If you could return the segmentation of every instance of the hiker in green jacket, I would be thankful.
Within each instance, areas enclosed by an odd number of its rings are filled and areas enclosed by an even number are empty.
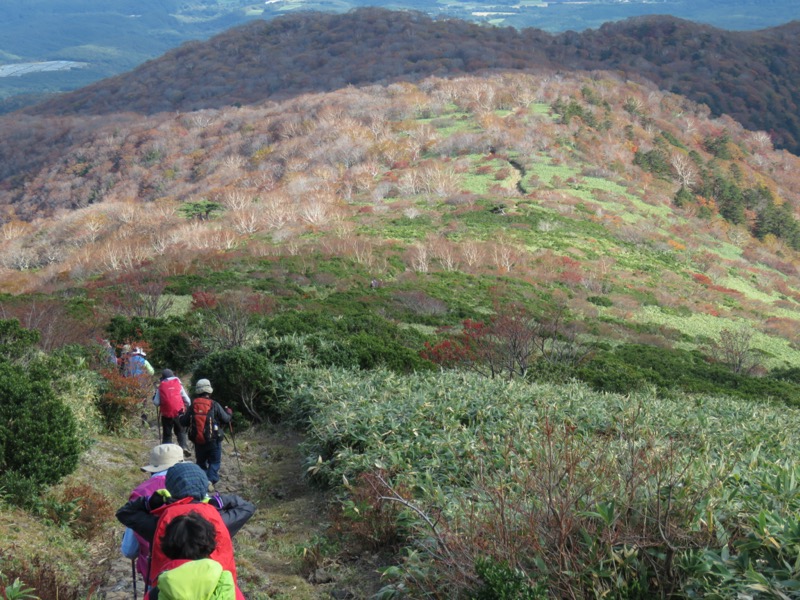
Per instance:
[[[157,585],[148,592],[144,600],[196,600],[202,598],[212,600],[243,600],[243,595],[236,585],[231,571],[225,570],[219,562],[210,558],[216,547],[216,532],[213,524],[196,512],[190,512],[176,517],[166,526],[161,542],[161,549],[171,560],[158,576]]]

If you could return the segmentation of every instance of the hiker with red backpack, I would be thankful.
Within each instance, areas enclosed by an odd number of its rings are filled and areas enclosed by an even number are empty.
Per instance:
[[[183,449],[186,456],[190,455],[186,429],[180,423],[179,415],[187,410],[190,405],[191,401],[180,380],[170,369],[164,369],[152,400],[153,404],[159,409],[162,432],[162,444],[172,443],[174,430],[178,443]]]
[[[117,511],[116,516],[121,523],[141,536],[151,545],[150,554],[145,582],[148,589],[155,585],[160,574],[167,569],[171,559],[160,545],[167,525],[176,517],[194,512],[200,515],[214,525],[216,535],[215,548],[209,557],[221,564],[223,569],[231,572],[236,584],[237,577],[232,538],[254,514],[256,506],[236,495],[230,494],[216,494],[209,496],[207,492],[209,482],[203,470],[196,464],[184,462],[170,467],[165,476],[165,488],[129,501]]]
[[[201,379],[196,382],[195,389],[196,394],[187,412],[179,418],[181,425],[188,428],[188,437],[195,445],[196,462],[205,472],[211,485],[216,485],[219,480],[219,473],[222,452],[221,445],[223,431],[219,426],[229,424],[232,419],[232,410],[226,406],[223,410],[221,405],[212,399],[210,395],[213,391],[209,379]]]
[[[175,517],[166,526],[161,541],[161,547],[164,553],[170,560],[158,576],[156,585],[145,595],[144,600],[197,600],[206,598],[216,600],[245,600],[243,595],[234,581],[232,573],[211,557],[217,547],[216,530],[213,524],[195,511]]]

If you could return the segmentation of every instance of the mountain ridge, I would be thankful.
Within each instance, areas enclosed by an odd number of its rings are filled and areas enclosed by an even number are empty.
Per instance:
[[[149,114],[161,111],[196,110],[285,98],[300,93],[332,90],[347,85],[383,84],[398,80],[415,81],[428,75],[453,76],[499,70],[620,70],[627,76],[654,80],[660,87],[708,105],[715,115],[729,114],[749,128],[768,131],[778,147],[800,150],[800,53],[792,42],[800,29],[800,21],[757,32],[730,32],[672,17],[643,17],[604,25],[598,29],[554,35],[534,29],[491,28],[453,19],[434,21],[423,14],[368,8],[341,15],[320,13],[290,15],[265,22],[254,21],[202,42],[190,42],[130,72],[25,109],[27,115],[107,114],[129,110]]]

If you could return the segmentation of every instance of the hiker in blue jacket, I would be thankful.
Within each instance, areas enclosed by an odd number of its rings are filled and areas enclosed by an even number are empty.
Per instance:
[[[123,375],[126,377],[134,377],[144,375],[153,375],[155,371],[151,364],[147,361],[145,352],[140,347],[136,347],[130,354],[125,361],[123,365]]]

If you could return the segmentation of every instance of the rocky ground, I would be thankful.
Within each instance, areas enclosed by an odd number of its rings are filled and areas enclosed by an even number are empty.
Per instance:
[[[235,493],[257,504],[257,512],[234,539],[241,588],[249,600],[290,599],[294,600],[368,598],[380,588],[378,569],[380,558],[370,553],[346,552],[326,537],[330,517],[336,508],[328,496],[308,486],[304,479],[299,434],[286,428],[270,426],[243,432],[233,439],[229,436],[223,446],[223,463],[218,490],[223,493]],[[103,556],[98,558],[98,564],[105,568],[103,583],[91,598],[110,600],[127,600],[143,596],[143,582],[137,576],[135,592],[131,564],[118,551],[122,530],[121,526],[115,530]],[[150,447],[158,443],[158,432],[152,427],[144,430],[141,440],[133,439],[126,448],[129,453],[147,457]],[[100,457],[94,456],[95,466]]]

